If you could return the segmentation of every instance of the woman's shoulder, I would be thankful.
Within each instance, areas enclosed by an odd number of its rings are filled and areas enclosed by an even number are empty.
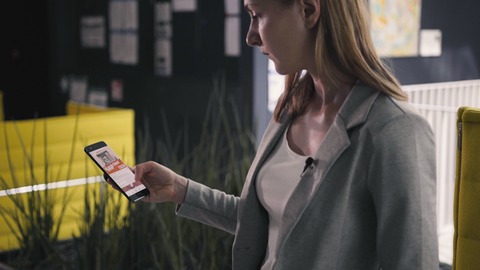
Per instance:
[[[397,118],[407,117],[408,118],[418,118],[421,122],[423,119],[414,107],[406,101],[399,100],[391,96],[360,81],[358,81],[339,113],[347,125],[347,129],[361,123],[367,126],[380,128],[386,124]]]
[[[396,99],[382,92],[380,92],[373,103],[364,125],[369,129],[372,134],[378,134],[386,127],[392,128],[397,130],[404,129],[418,128],[432,130],[428,122],[409,102]]]
[[[404,115],[420,115],[418,111],[407,101],[399,100],[382,92],[381,91],[373,104],[371,113],[376,114],[384,114],[385,116],[393,118]]]

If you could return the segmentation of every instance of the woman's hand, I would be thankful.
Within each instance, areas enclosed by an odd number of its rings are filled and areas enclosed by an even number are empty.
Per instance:
[[[142,201],[149,202],[153,202],[157,203],[160,202],[173,201],[179,204],[183,204],[185,197],[188,181],[185,177],[177,174],[168,168],[162,165],[152,161],[136,165],[132,170],[134,172],[136,181],[140,181],[147,187],[150,192],[149,195],[142,199]],[[115,187],[109,178],[108,183]]]

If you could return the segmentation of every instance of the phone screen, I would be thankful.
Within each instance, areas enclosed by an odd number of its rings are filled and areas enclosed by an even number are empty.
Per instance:
[[[130,169],[115,153],[110,147],[103,142],[99,142],[84,148],[87,153],[105,173],[107,173],[110,177],[124,193],[130,201],[136,201],[144,197],[149,194],[148,189],[139,181],[135,181],[135,175]]]

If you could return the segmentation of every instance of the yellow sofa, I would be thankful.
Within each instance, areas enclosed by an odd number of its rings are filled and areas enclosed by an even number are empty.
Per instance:
[[[101,171],[87,157],[83,150],[86,145],[103,140],[129,165],[135,165],[134,118],[134,111],[127,109],[103,109],[91,106],[81,105],[69,102],[67,106],[68,116],[53,117],[33,120],[13,121],[0,121],[0,176],[8,186],[7,189],[42,185],[45,181],[49,183],[75,179],[85,179],[89,177],[101,175]],[[65,192],[71,196],[60,228],[59,240],[71,238],[73,233],[78,235],[85,195],[85,184],[63,188],[49,189],[50,194],[56,198],[55,213],[58,214],[63,205],[63,196]],[[20,244],[4,219],[0,215],[0,252],[18,248]],[[3,208],[4,213],[15,208],[10,196],[0,196],[0,204]],[[96,176],[97,182],[93,184],[88,184],[89,188],[99,190],[101,181]],[[26,200],[28,194],[16,195]],[[2,215],[7,217],[7,221],[12,222],[7,215]],[[126,199],[120,201],[126,205]],[[6,189],[2,184],[0,190]]]

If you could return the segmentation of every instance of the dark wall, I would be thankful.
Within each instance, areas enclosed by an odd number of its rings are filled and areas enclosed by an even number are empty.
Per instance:
[[[476,79],[480,78],[479,68],[480,66],[480,1],[476,0],[459,0],[455,1],[447,0],[422,0],[421,21],[421,29],[440,29],[442,32],[442,55],[439,57],[425,57],[397,58],[393,59],[393,66],[397,77],[403,85]]]
[[[64,114],[68,94],[61,91],[58,83],[62,75],[88,75],[90,86],[109,87],[110,79],[122,79],[124,83],[124,102],[110,102],[109,105],[136,109],[140,124],[145,115],[153,121],[157,120],[161,109],[165,110],[171,122],[176,123],[183,122],[185,116],[192,119],[191,123],[201,121],[205,109],[207,97],[212,88],[211,74],[219,70],[227,70],[229,93],[236,96],[241,109],[246,109],[241,115],[250,115],[252,100],[252,49],[243,44],[241,58],[223,57],[223,0],[198,0],[199,11],[192,13],[173,13],[173,78],[162,78],[153,75],[153,0],[139,0],[140,46],[140,63],[135,67],[110,64],[108,49],[85,49],[80,47],[79,21],[82,16],[93,15],[107,15],[108,1],[78,0],[32,0],[27,1],[0,1],[0,90],[5,92],[4,98],[6,119],[22,119],[34,117],[36,111],[40,117]],[[479,70],[480,62],[480,15],[480,0],[422,0],[421,29],[440,29],[442,33],[442,57],[416,57],[391,59],[395,73],[402,84],[411,84],[476,79],[480,78]],[[248,28],[249,19],[247,14],[242,12],[242,44]]]
[[[153,75],[154,67],[154,19],[153,10],[155,1],[139,0],[139,63],[134,66],[113,64],[110,62],[107,37],[107,47],[103,49],[81,48],[80,43],[80,18],[84,16],[105,16],[108,31],[108,1],[78,0],[69,1],[59,0],[51,0],[48,5],[51,14],[50,21],[51,60],[52,70],[50,77],[53,86],[50,94],[51,114],[62,115],[70,94],[60,91],[59,82],[62,76],[75,75],[88,77],[89,87],[110,88],[111,79],[119,79],[123,80],[124,100],[120,102],[109,100],[109,107],[135,108],[137,130],[144,130],[144,118],[149,120],[152,137],[157,138],[163,136],[164,132],[161,117],[162,110],[166,113],[173,137],[184,125],[184,121],[188,118],[190,133],[198,134],[206,109],[209,96],[213,89],[212,76],[221,72],[226,74],[227,95],[236,96],[238,105],[249,126],[251,117],[249,106],[251,102],[251,62],[234,57],[224,57],[224,11],[223,0],[197,0],[197,12],[179,13],[173,12],[173,35],[172,40],[173,76],[169,78]],[[248,58],[250,48],[244,46],[244,59]]]
[[[49,56],[48,43],[48,11],[46,1],[0,1],[0,91],[4,91],[5,120],[34,118],[36,112],[39,117],[48,116],[48,111],[49,67],[48,62]]]

